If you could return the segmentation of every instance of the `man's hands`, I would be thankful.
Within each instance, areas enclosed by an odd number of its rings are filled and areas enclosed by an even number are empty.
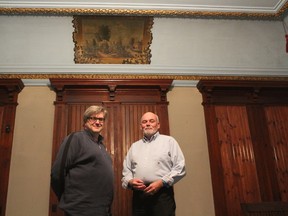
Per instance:
[[[155,181],[150,184],[149,186],[144,189],[144,191],[146,194],[153,195],[159,191],[163,186],[163,183],[161,179],[156,181]]]
[[[163,186],[163,183],[161,179],[153,182],[148,186],[147,187],[141,179],[134,178],[129,181],[129,185],[133,188],[137,190],[141,190],[144,191],[145,194],[149,195],[153,195],[159,191]]]
[[[139,190],[143,190],[147,187],[146,186],[142,180],[141,179],[133,178],[135,179],[131,179],[129,182],[129,185],[134,189]]]

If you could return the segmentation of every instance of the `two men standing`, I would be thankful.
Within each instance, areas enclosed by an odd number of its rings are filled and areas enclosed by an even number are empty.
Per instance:
[[[123,163],[123,172],[122,185],[124,188],[133,190],[133,216],[174,216],[176,207],[174,197],[173,185],[185,176],[185,160],[182,152],[177,142],[173,137],[160,134],[159,132],[160,124],[158,116],[150,112],[146,112],[141,119],[140,127],[143,132],[143,138],[133,144],[129,150]],[[59,206],[64,211],[66,216],[107,216],[111,214],[110,210],[113,199],[114,178],[111,158],[107,151],[103,142],[103,138],[100,134],[104,126],[107,115],[107,110],[99,106],[91,106],[83,113],[83,122],[84,130],[74,133],[69,149],[66,162],[65,189],[60,201]],[[51,170],[51,184],[56,184],[59,180],[59,176],[61,161],[65,146],[70,135],[64,139]]]

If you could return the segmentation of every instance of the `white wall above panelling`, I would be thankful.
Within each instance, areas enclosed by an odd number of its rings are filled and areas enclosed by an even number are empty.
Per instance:
[[[0,25],[1,33],[0,35],[1,65],[44,65],[73,64],[74,55],[73,52],[74,46],[72,38],[73,27],[72,22],[72,17],[55,17],[33,16],[30,17],[26,16],[0,16]]]
[[[154,18],[154,24],[152,28],[153,39],[151,46],[151,65],[141,65],[81,64],[74,64],[74,44],[72,36],[74,30],[71,17],[37,16],[0,16],[0,76],[4,74],[135,74],[205,76],[271,76],[288,77],[288,56],[286,49],[285,33],[282,22],[278,21],[221,20],[203,19],[168,18]]]
[[[159,18],[154,18],[154,23],[152,29],[153,37],[151,47],[151,66],[165,67],[206,68],[235,68],[238,70],[242,68],[261,69],[284,69],[288,68],[288,58],[287,60],[285,33],[282,21],[273,21],[218,20]],[[74,44],[72,36],[74,30],[71,17],[17,16],[0,16],[0,27],[1,31],[0,38],[0,68],[12,66],[33,68],[35,66],[42,67],[50,69],[61,66],[70,68],[75,66],[76,70],[81,70],[81,64],[74,65]],[[83,70],[98,68],[100,65],[88,65],[83,64]]]
[[[288,68],[288,56],[286,52],[286,46],[285,33],[282,22],[234,20],[217,20],[187,19],[166,19],[160,18],[156,19],[152,30],[153,34],[153,41],[151,46],[152,54],[152,64],[161,65],[171,65],[219,68],[227,67],[234,68],[244,67],[249,68]]]

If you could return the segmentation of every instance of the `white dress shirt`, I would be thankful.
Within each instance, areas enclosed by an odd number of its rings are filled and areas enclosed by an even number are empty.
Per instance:
[[[165,135],[160,134],[158,132],[152,136],[150,140],[144,137],[144,138],[132,144],[129,150],[123,163],[122,180],[122,184],[123,188],[128,188],[128,183],[131,179],[136,178],[142,179],[146,185],[157,180],[162,179],[167,185],[171,186],[177,182],[185,176],[185,159],[183,154],[177,142],[173,137]]]

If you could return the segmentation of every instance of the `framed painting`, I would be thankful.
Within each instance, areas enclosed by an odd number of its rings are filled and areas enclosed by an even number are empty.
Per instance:
[[[80,64],[150,64],[151,60],[151,53],[150,46],[152,42],[152,34],[151,30],[153,25],[153,17],[137,16],[74,16],[73,21],[74,30],[73,34],[74,48],[74,62]]]

